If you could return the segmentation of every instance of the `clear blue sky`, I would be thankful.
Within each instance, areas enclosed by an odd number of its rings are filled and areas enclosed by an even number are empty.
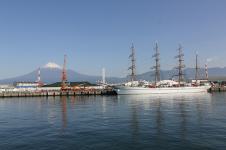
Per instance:
[[[67,0],[1,0],[0,5],[0,79],[25,74],[51,61],[56,63],[62,65],[64,53],[68,55],[68,68],[72,69],[78,72],[93,75],[101,74],[101,68],[105,67],[108,76],[124,76],[128,73],[127,69],[129,65],[128,56],[130,52],[129,47],[133,41],[136,49],[137,65],[137,73],[142,73],[148,71],[153,64],[151,57],[153,53],[153,43],[158,40],[161,54],[161,65],[163,69],[170,69],[178,63],[174,58],[179,43],[183,44],[185,56],[185,62],[188,67],[193,67],[195,50],[199,52],[200,58],[200,63],[204,64],[208,58],[210,67],[217,66],[221,67],[226,66],[225,58],[226,54],[226,0],[75,0],[71,1]]]

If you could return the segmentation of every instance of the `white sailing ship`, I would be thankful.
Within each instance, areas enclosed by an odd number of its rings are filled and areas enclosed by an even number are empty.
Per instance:
[[[155,65],[153,68],[155,71],[155,83],[150,83],[146,81],[136,81],[135,72],[136,67],[135,64],[135,52],[133,44],[131,48],[132,53],[130,56],[132,64],[129,68],[131,71],[131,81],[114,87],[115,90],[117,94],[121,95],[142,94],[156,94],[187,93],[196,93],[207,92],[208,90],[211,86],[208,81],[209,80],[198,80],[198,75],[197,54],[196,57],[196,74],[195,78],[196,78],[195,82],[191,83],[187,83],[183,81],[183,69],[186,65],[183,65],[183,58],[182,47],[180,46],[178,50],[179,50],[179,55],[175,57],[179,59],[179,64],[177,68],[178,70],[178,81],[170,80],[160,80],[160,69],[159,56],[159,52],[157,43],[156,42],[155,51],[155,55],[152,56],[155,58]]]

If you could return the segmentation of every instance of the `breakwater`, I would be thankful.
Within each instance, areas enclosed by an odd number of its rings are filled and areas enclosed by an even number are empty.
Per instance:
[[[57,96],[73,96],[90,95],[116,95],[115,91],[111,90],[97,90],[93,91],[22,91],[18,92],[20,91],[13,92],[15,91],[5,92],[0,93],[0,97],[2,98],[13,97],[40,97]]]
[[[215,87],[211,87],[209,90],[209,92],[226,92],[226,86],[213,86]]]

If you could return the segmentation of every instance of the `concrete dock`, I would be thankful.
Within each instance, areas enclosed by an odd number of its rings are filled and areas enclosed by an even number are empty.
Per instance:
[[[13,97],[38,97],[59,96],[73,96],[90,95],[116,95],[116,93],[112,90],[96,90],[94,91],[23,91],[17,92],[19,91],[14,92],[12,91],[8,92],[4,92],[0,93],[0,97],[2,98]]]
[[[209,90],[209,92],[226,92],[226,86],[214,86],[216,87],[211,87]]]

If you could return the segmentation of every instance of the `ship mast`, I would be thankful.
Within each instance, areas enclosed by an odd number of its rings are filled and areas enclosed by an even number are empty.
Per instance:
[[[208,67],[206,63],[205,65],[205,70],[206,80],[208,80]]]
[[[196,64],[195,69],[196,73],[195,71],[195,77],[196,83],[197,85],[198,75],[198,68],[199,70],[198,63],[198,55],[196,51]]]
[[[151,57],[155,58],[155,66],[152,67],[153,70],[154,68],[155,74],[155,86],[159,80],[160,82],[160,57],[158,56],[160,56],[158,44],[156,41],[154,49],[155,50],[155,54]]]
[[[135,57],[135,49],[133,44],[132,43],[131,50],[131,55],[129,57],[131,61],[131,66],[127,69],[130,70],[131,70],[131,76],[130,74],[131,81],[135,81],[136,79],[135,70],[136,72],[136,67],[135,60],[136,62]]]
[[[184,61],[183,56],[184,58],[183,50],[181,45],[179,45],[178,52],[179,54],[174,58],[178,58],[178,64],[179,62],[178,67],[175,68],[178,69],[178,80],[179,86],[181,86],[181,82],[184,80],[184,76],[183,69],[185,68]]]

